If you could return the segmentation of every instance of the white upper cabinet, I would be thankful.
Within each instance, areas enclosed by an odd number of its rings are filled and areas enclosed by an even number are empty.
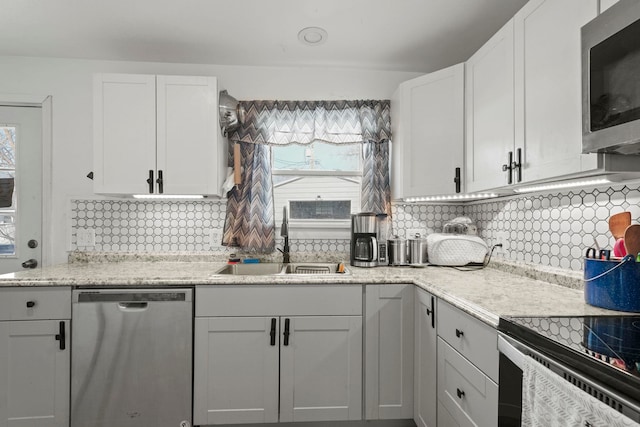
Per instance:
[[[598,0],[530,0],[515,16],[515,120],[516,150],[522,149],[522,182],[528,182],[597,169],[597,155],[582,155],[581,47],[580,28],[598,15]]]
[[[612,6],[619,1],[617,0],[600,0],[600,11],[601,13]]]
[[[462,180],[464,133],[464,64],[459,64],[442,70],[404,82],[400,85],[392,100],[392,130],[393,134],[392,175],[392,197],[396,199],[437,194],[452,194],[462,191]],[[456,169],[459,181],[456,186]]]
[[[94,79],[94,192],[105,194],[132,194],[219,195],[226,164],[226,145],[220,134],[218,123],[217,82],[216,77],[134,75],[124,74],[97,74]]]
[[[514,125],[513,20],[511,20],[468,60],[466,64],[466,139],[465,143],[466,159],[466,192],[481,191],[502,186],[507,184],[506,172],[502,171],[502,165],[507,163],[508,152],[513,152],[514,142]]]

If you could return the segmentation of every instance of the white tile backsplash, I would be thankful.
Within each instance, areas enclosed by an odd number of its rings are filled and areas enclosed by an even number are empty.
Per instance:
[[[416,204],[395,203],[392,207],[393,223],[393,234],[406,237],[408,231],[420,230],[429,234],[441,231],[445,222],[458,216],[468,216],[476,222],[480,235],[490,246],[501,242],[504,248],[493,255],[512,261],[519,261],[578,271],[582,269],[582,258],[585,251],[596,239],[600,247],[612,247],[614,242],[608,230],[608,219],[611,214],[626,210],[630,211],[634,222],[640,221],[640,187],[620,185],[611,187],[560,192],[546,195],[526,195],[458,205]],[[167,201],[95,200],[76,199],[71,201],[71,250],[106,252],[195,252],[228,250],[212,239],[212,230],[223,230],[226,206],[224,201]],[[349,253],[349,239],[290,239],[291,252]],[[78,246],[78,229],[93,229],[95,233],[95,245],[91,247]]]

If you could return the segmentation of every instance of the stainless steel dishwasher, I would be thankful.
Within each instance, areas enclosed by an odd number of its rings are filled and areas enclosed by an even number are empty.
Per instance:
[[[71,427],[190,427],[192,418],[192,348],[193,310],[192,289],[124,289],[92,290],[86,289],[73,291],[72,322],[72,342]]]

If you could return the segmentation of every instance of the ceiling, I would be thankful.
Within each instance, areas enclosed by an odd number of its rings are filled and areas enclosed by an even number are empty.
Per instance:
[[[465,60],[507,21],[527,0],[225,0],[4,0],[0,21],[0,55],[50,57],[231,65],[352,67],[417,72],[430,72]],[[329,33],[326,42],[319,46],[306,46],[298,41],[298,31],[308,26],[320,26]]]

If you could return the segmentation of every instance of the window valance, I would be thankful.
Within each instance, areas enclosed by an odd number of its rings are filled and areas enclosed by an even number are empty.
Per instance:
[[[305,145],[317,140],[335,144],[350,143],[377,143],[391,140],[390,107],[390,100],[340,100],[336,101],[240,101],[246,112],[244,123],[235,131],[229,135],[229,140],[256,144],[285,145],[294,143]]]

